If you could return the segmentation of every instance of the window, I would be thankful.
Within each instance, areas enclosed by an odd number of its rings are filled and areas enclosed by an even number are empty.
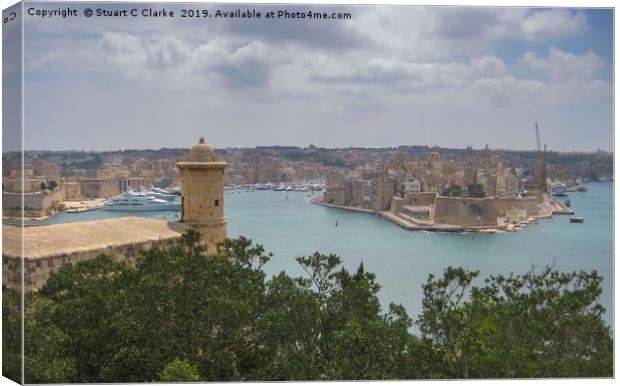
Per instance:
[[[215,207],[219,207],[219,200],[216,199],[214,203]]]

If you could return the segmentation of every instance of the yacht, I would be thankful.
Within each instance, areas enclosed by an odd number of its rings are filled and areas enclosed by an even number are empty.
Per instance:
[[[127,193],[113,197],[100,209],[103,210],[130,211],[177,211],[181,209],[181,203],[177,201],[169,201],[150,195],[146,192],[135,192],[130,189]]]
[[[567,191],[567,189],[566,185],[560,182],[556,182],[552,184],[551,185],[551,194],[555,196],[565,196]]]
[[[174,194],[171,193],[163,189],[157,188],[152,188],[152,189],[148,191],[143,188],[141,188],[140,192],[145,194],[148,196],[153,196],[153,197],[167,201],[173,201],[179,197],[178,195]]]

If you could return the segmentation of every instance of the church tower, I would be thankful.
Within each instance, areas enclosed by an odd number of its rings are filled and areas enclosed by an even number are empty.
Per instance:
[[[180,171],[181,175],[182,205],[181,221],[202,233],[202,241],[207,247],[207,253],[217,253],[217,244],[227,238],[227,220],[224,214],[224,186],[225,182],[224,173],[227,163],[215,153],[213,147],[206,143],[202,136],[198,144],[193,147],[186,156],[180,159],[176,164]]]

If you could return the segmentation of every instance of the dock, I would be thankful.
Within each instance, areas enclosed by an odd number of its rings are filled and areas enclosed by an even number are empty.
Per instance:
[[[552,206],[552,214],[572,215],[575,213],[574,210],[552,197],[549,200],[549,202]]]

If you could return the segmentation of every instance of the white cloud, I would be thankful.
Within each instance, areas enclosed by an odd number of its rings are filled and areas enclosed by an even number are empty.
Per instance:
[[[604,61],[597,55],[591,51],[582,55],[577,55],[569,52],[565,52],[555,47],[548,48],[548,54],[547,58],[538,57],[534,52],[528,52],[521,58],[521,62],[533,69],[542,70],[546,72],[556,81],[578,81],[591,79],[593,75],[605,65]]]
[[[539,38],[560,37],[573,35],[584,32],[587,28],[587,20],[585,15],[581,12],[572,12],[567,10],[557,9],[530,12],[527,17],[523,20],[522,27],[523,36],[530,39]]]
[[[171,125],[198,127],[209,117],[208,123],[222,128],[214,142],[226,147],[244,141],[242,145],[278,143],[319,142],[312,136],[323,135],[334,143],[322,143],[331,146],[349,144],[371,145],[379,126],[394,133],[428,129],[427,139],[439,134],[448,138],[454,125],[484,125],[485,113],[498,122],[521,116],[535,117],[541,109],[551,110],[583,101],[606,101],[611,98],[611,82],[592,79],[605,63],[594,53],[578,55],[551,47],[546,58],[527,52],[518,64],[550,74],[548,79],[533,79],[530,73],[515,75],[514,66],[493,53],[492,47],[507,38],[529,40],[578,34],[587,30],[586,18],[582,13],[563,10],[530,10],[523,8],[481,8],[365,7],[351,7],[353,20],[334,25],[313,22],[273,23],[266,28],[257,23],[223,24],[164,23],[114,26],[107,20],[103,24],[85,25],[81,28],[96,31],[88,36],[65,34],[54,36],[42,31],[40,40],[29,40],[26,57],[29,73],[45,74],[47,78],[68,79],[62,86],[45,84],[46,77],[33,77],[29,82],[39,95],[59,95],[54,100],[42,99],[38,107],[42,111],[71,111],[74,105],[89,104],[75,109],[84,112],[82,127],[88,124],[88,116],[98,117],[90,124],[99,128],[147,124],[156,134],[159,129],[165,136]],[[340,127],[360,128],[360,142],[349,143],[350,131],[336,132]],[[82,82],[105,79],[88,87],[71,80],[72,75],[79,75]],[[112,119],[103,105],[121,109],[123,113]],[[169,111],[177,114],[165,119],[160,115]],[[72,125],[71,121],[62,120],[63,125]],[[93,95],[81,96],[86,90]]]

